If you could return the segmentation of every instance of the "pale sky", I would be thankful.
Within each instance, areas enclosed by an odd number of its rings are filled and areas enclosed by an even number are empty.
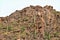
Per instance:
[[[10,15],[12,13],[16,10],[20,10],[28,6],[32,5],[36,6],[35,5],[45,6],[46,5],[50,5],[54,7],[54,9],[57,9],[55,10],[60,11],[60,0],[0,0],[0,17],[2,17]]]

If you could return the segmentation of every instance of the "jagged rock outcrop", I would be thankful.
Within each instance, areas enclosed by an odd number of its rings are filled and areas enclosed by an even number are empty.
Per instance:
[[[4,38],[0,40],[60,40],[60,12],[59,12],[52,8],[54,7],[50,6],[46,5],[47,6],[42,7],[38,5],[36,6],[32,6],[32,5],[29,7],[27,7],[21,10],[17,10],[13,13],[10,15],[6,17],[1,17],[0,20],[0,32],[1,30],[0,35],[4,36],[2,37]]]

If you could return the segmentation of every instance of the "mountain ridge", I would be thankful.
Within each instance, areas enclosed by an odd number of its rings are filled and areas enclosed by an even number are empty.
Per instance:
[[[47,4],[46,6],[42,7],[38,5],[37,6],[32,6],[31,4],[30,7],[23,8],[22,10],[17,10],[8,16],[5,17],[0,17],[0,30],[1,31],[0,34],[2,36],[2,38],[0,38],[1,40],[60,40],[60,38],[59,38],[60,36],[59,35],[60,35],[60,32],[59,31],[60,31],[60,25],[59,25],[60,24],[60,12],[56,11],[55,9],[53,9],[53,6],[48,6]],[[58,35],[56,36],[56,35]],[[59,34],[58,33],[59,33]],[[58,37],[57,37],[58,36]]]

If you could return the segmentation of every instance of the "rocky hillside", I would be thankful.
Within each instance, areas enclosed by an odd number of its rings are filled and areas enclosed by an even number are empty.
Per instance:
[[[34,6],[30,5],[30,7],[23,8],[22,10],[17,10],[10,15],[5,17],[0,17],[0,40],[60,40],[60,12],[59,12],[52,8],[54,7],[50,6],[47,5],[43,7],[39,6],[40,5]]]

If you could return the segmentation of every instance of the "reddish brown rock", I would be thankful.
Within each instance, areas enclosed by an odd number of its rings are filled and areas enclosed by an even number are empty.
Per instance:
[[[0,33],[4,34],[2,35],[6,37],[4,38],[7,40],[51,40],[55,39],[53,40],[57,39],[60,40],[60,35],[59,37],[60,33],[60,12],[58,12],[54,9],[52,8],[54,7],[50,6],[47,5],[43,7],[39,6],[40,5],[34,6],[30,5],[30,7],[27,7],[21,10],[17,10],[10,15],[6,17],[2,17],[0,18],[0,22],[2,25],[1,24],[0,28],[1,26],[0,31],[3,31],[1,32]]]

